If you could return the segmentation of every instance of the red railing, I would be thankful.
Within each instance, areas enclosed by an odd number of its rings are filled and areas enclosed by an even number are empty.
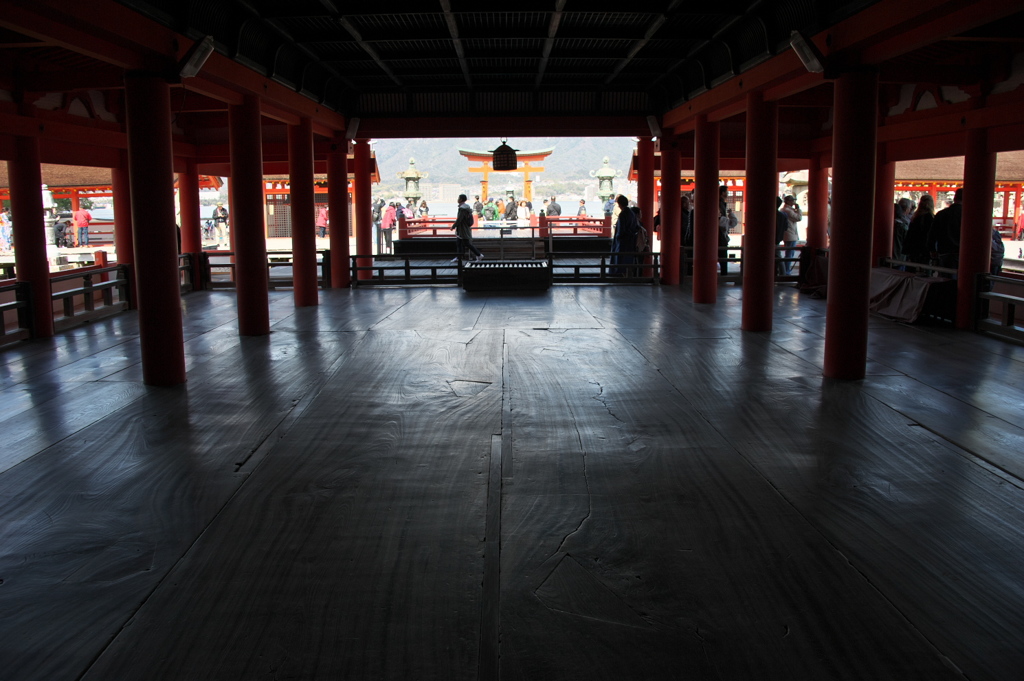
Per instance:
[[[610,217],[594,217],[560,216],[551,217],[541,216],[540,221],[541,237],[547,237],[549,233],[555,236],[562,235],[579,235],[612,237],[612,226]]]
[[[543,216],[532,216],[529,221],[529,227],[538,227],[540,238],[546,238],[550,235],[577,235],[611,237],[612,233],[611,217]],[[421,237],[452,237],[455,233],[450,229],[455,219],[451,217],[434,217],[407,219],[399,216],[398,239],[407,239]],[[506,223],[494,220],[494,224],[512,229],[525,227],[525,225],[511,222]],[[479,219],[474,217],[474,229],[479,228]]]

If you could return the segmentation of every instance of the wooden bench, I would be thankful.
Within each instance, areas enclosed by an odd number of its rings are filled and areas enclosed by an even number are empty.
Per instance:
[[[1004,337],[1009,337],[1024,342],[1024,329],[1016,325],[1016,307],[1024,304],[1024,297],[1010,294],[993,292],[982,292],[977,295],[981,299],[1001,302],[1004,308],[1001,321],[986,319],[979,320],[977,328],[981,331],[988,332]]]

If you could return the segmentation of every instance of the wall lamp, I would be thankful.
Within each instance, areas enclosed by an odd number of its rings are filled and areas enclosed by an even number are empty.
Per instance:
[[[179,63],[179,68],[178,73],[181,78],[188,78],[195,77],[201,69],[214,50],[214,38],[211,36],[207,36],[202,39],[194,43],[188,52]]]
[[[791,34],[790,41],[791,46],[806,69],[812,73],[820,73],[824,72],[824,57],[813,42],[808,40],[798,31],[794,30]]]

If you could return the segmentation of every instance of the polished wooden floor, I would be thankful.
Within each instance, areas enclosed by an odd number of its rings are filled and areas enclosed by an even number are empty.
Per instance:
[[[821,379],[825,303],[779,286],[773,333],[739,332],[741,288],[726,286],[716,306],[692,304],[687,291],[664,287],[558,287],[539,295],[472,295],[453,288],[325,291],[318,308],[294,309],[290,292],[271,293],[272,335],[238,338],[232,292],[200,292],[183,297],[189,384],[175,389],[143,387],[134,313],[0,352],[0,678],[14,681],[260,679],[596,679],[1021,680],[1024,663],[1024,348],[967,333],[871,320],[869,377],[857,383]]]

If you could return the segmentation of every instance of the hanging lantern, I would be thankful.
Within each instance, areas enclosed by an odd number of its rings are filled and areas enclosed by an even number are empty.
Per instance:
[[[492,152],[492,168],[496,171],[507,171],[516,170],[518,166],[516,151],[518,150],[513,149],[506,144],[506,138],[501,138],[502,144]]]

